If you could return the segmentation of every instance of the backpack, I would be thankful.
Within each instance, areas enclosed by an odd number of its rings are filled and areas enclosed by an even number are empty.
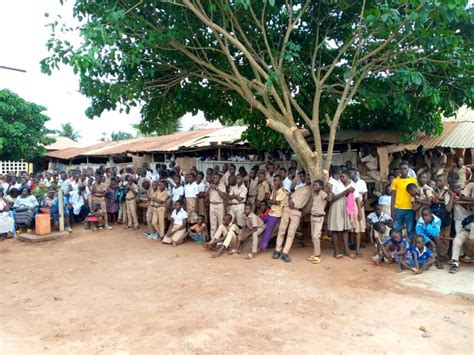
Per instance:
[[[121,203],[125,201],[126,195],[126,189],[124,187],[120,187],[117,191],[115,195],[115,201]]]

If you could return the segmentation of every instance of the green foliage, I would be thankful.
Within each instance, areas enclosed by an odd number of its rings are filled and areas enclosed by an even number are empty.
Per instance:
[[[474,91],[473,78],[473,11],[467,0],[367,0],[361,19],[361,2],[345,0],[335,1],[294,1],[290,8],[284,0],[264,0],[200,1],[204,15],[213,24],[225,30],[247,49],[245,53],[227,38],[211,29],[181,2],[122,0],[104,0],[99,3],[86,0],[75,0],[74,15],[81,23],[79,28],[83,41],[80,46],[73,46],[63,35],[76,30],[57,20],[51,23],[52,36],[46,44],[52,55],[41,62],[43,72],[49,73],[61,64],[69,64],[80,77],[81,92],[92,99],[87,112],[88,117],[99,116],[102,112],[123,107],[125,111],[143,104],[140,128],[145,132],[169,133],[176,130],[167,128],[188,112],[195,114],[201,109],[209,120],[219,120],[227,125],[240,119],[250,127],[245,136],[258,148],[270,150],[286,144],[282,136],[266,129],[266,116],[245,98],[242,88],[252,92],[252,100],[279,113],[283,112],[276,96],[284,97],[285,87],[307,116],[314,120],[313,106],[317,85],[312,77],[312,54],[316,45],[321,44],[314,59],[314,75],[328,73],[316,111],[320,120],[316,126],[323,132],[328,130],[326,117],[335,117],[345,83],[349,82],[352,89],[358,77],[363,79],[342,114],[339,127],[396,129],[412,137],[418,130],[438,134],[441,129],[441,115],[450,116],[462,105],[473,106]],[[290,103],[290,111],[297,126],[311,128],[294,105]],[[235,71],[221,45],[224,40],[237,71],[247,80],[244,84],[233,81]],[[289,19],[301,17],[287,38]],[[255,67],[251,59],[255,60],[265,74],[255,72]],[[367,63],[372,65],[368,72],[364,73]],[[329,72],[332,62],[338,64]],[[264,87],[253,84],[262,81]],[[348,80],[352,72],[355,79]],[[217,74],[211,66],[222,73]]]
[[[17,161],[21,160],[32,161],[44,154],[45,150],[44,146],[53,143],[54,139],[47,137],[48,130],[45,128],[45,124],[49,119],[43,112],[47,109],[42,106],[28,102],[9,90],[5,89],[0,91],[0,160],[8,160]]]
[[[112,132],[111,135],[111,140],[113,141],[117,141],[131,139],[133,138],[133,135],[130,133],[122,131],[117,131],[119,132]]]
[[[72,124],[68,122],[68,123],[61,124],[61,128],[60,129],[55,131],[58,135],[69,138],[72,140],[77,141],[82,137],[80,135],[77,130],[76,132],[72,126]]]

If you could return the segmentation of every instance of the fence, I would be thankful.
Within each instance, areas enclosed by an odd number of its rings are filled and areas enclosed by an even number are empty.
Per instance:
[[[0,174],[13,173],[17,174],[21,171],[25,171],[29,173],[32,172],[32,164],[22,161],[0,161]]]

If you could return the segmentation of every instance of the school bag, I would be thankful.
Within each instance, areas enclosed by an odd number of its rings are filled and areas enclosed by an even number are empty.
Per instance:
[[[123,187],[119,187],[115,195],[115,201],[121,203],[125,201],[126,193],[126,189]]]

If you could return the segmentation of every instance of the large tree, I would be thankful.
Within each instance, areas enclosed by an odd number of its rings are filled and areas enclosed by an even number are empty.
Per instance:
[[[104,0],[100,2],[75,0],[74,15],[80,23],[78,30],[56,21],[51,24],[53,34],[47,45],[52,54],[42,62],[43,71],[49,73],[61,63],[70,64],[80,76],[81,92],[93,99],[87,114],[92,117],[122,105],[128,108],[142,104],[143,125],[157,126],[177,119],[187,112],[203,111],[208,119],[219,119],[226,122],[242,119],[253,128],[253,137],[272,139],[265,126],[281,134],[313,177],[330,167],[336,132],[343,122],[351,126],[370,127],[375,125],[412,133],[423,130],[429,133],[439,133],[442,128],[441,115],[451,116],[462,104],[473,105],[473,12],[467,0],[337,0],[156,0],[152,1],[124,0]],[[84,41],[77,47],[62,39],[61,31],[78,31]],[[323,166],[323,143],[321,137],[324,131],[330,132],[327,157]]]
[[[47,137],[49,131],[44,124],[50,119],[43,113],[46,109],[45,107],[26,101],[9,90],[5,89],[0,91],[0,160],[20,161],[21,160],[32,161],[44,154],[45,150],[44,146],[53,143],[55,139]]]

